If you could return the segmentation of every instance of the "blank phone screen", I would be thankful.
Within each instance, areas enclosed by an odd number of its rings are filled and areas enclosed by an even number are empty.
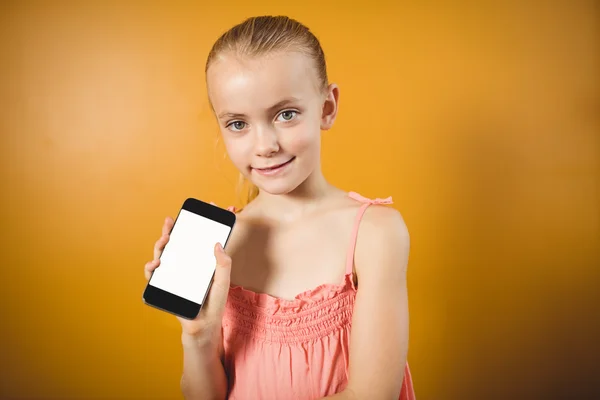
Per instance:
[[[217,242],[225,246],[231,227],[183,209],[181,209],[170,235],[169,240],[160,258],[160,264],[151,277],[149,284],[153,286],[201,305],[212,279],[216,264],[214,253],[214,247]]]

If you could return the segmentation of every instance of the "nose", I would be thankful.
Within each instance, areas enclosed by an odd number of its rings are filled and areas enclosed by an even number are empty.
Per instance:
[[[275,130],[268,127],[261,127],[256,129],[255,142],[255,149],[256,155],[263,157],[269,157],[279,151],[279,147],[278,138]]]

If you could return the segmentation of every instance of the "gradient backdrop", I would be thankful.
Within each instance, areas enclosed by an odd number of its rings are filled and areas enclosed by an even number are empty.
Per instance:
[[[185,197],[193,196],[223,205],[237,204],[235,197],[236,175],[216,141],[218,130],[207,103],[203,71],[206,56],[217,35],[248,16],[259,14],[287,14],[307,24],[319,35],[328,58],[330,78],[341,86],[340,116],[335,128],[324,135],[324,167],[327,178],[341,187],[372,197],[393,196],[413,235],[410,270],[411,344],[409,357],[419,400],[471,399],[475,400],[589,398],[599,395],[597,373],[600,303],[600,10],[596,1],[497,2],[502,6],[473,2],[316,2],[237,1],[233,2],[3,1],[0,7],[0,134],[2,249],[0,273],[0,398],[155,399],[179,398],[179,380],[182,362],[178,321],[142,304],[143,270],[166,215],[174,216]]]

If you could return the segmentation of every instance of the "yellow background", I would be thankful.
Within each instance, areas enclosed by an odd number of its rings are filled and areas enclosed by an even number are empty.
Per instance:
[[[335,127],[324,135],[324,169],[327,177],[340,187],[372,197],[393,196],[410,229],[413,241],[410,265],[411,344],[409,356],[418,399],[517,399],[590,398],[598,358],[600,237],[600,11],[593,1],[503,3],[494,6],[480,2],[362,2],[357,6],[347,2],[198,2],[26,2],[8,1],[0,5],[0,90],[2,262],[0,269],[1,357],[0,398],[177,398],[182,361],[177,320],[142,304],[143,270],[166,215],[174,216],[185,197],[192,196],[226,205],[235,204],[236,175],[216,143],[217,129],[207,102],[203,72],[205,57],[217,35],[251,14],[287,14],[302,21],[319,35],[328,58],[330,78],[341,86],[340,115]]]

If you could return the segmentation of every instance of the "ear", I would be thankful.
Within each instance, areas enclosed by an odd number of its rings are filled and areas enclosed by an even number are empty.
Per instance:
[[[338,110],[339,98],[339,87],[335,84],[330,84],[327,89],[326,96],[323,105],[322,109],[321,124],[321,130],[328,130],[332,127],[337,115]]]

